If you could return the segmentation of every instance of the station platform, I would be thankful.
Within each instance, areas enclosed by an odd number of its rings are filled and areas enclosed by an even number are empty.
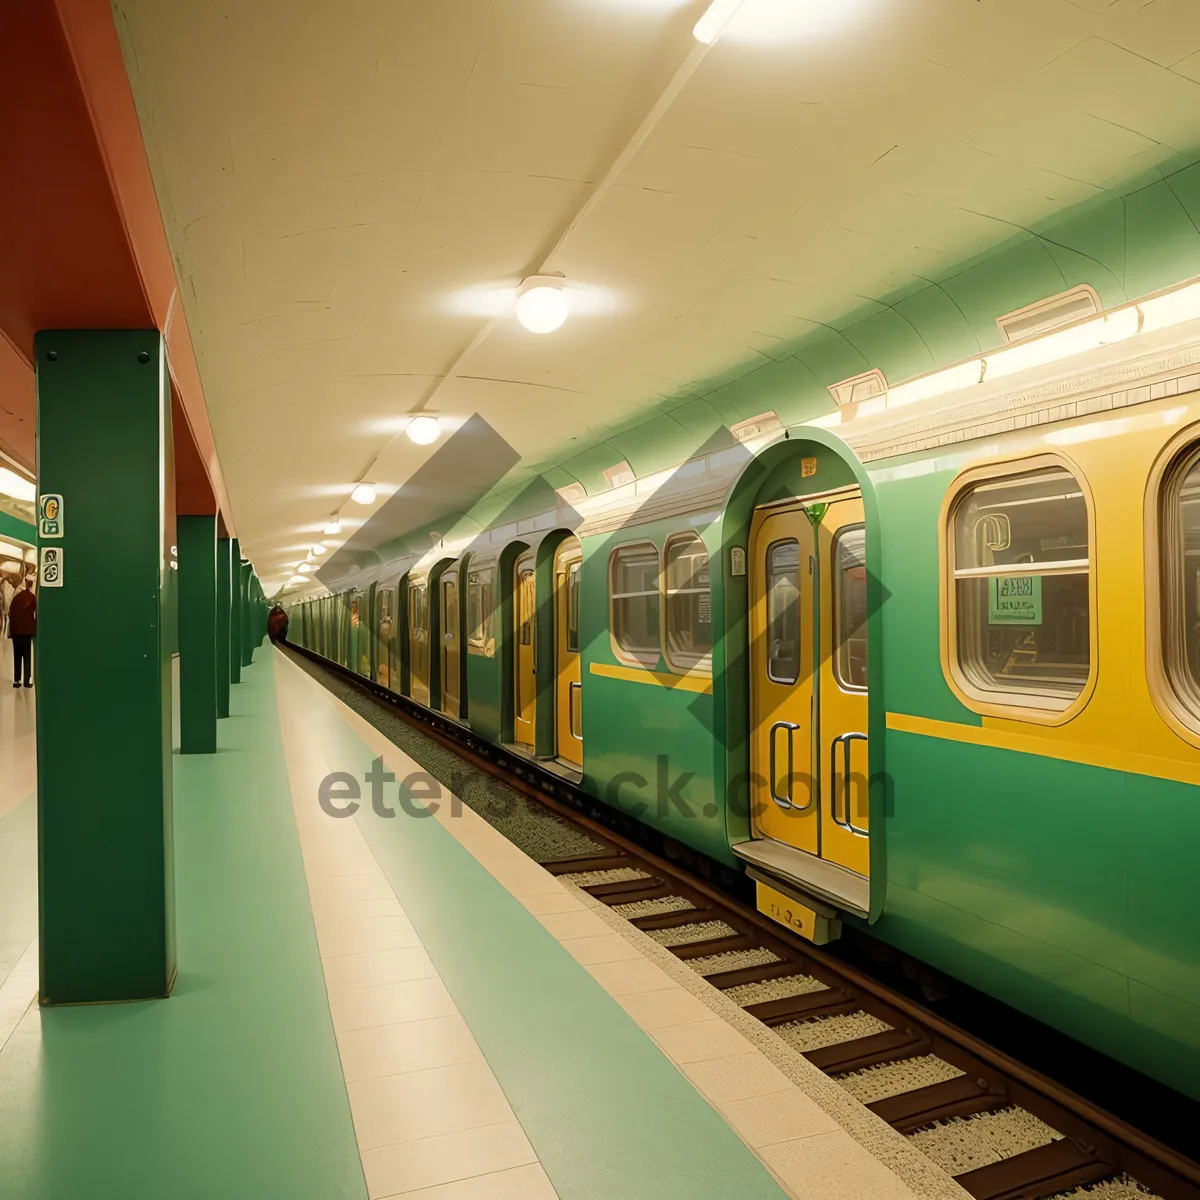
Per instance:
[[[439,803],[432,816],[408,816],[397,807],[398,783],[384,783],[390,818],[373,812],[368,774],[376,760],[399,781],[420,770],[411,758],[284,655],[267,649],[243,673],[215,756],[176,756],[174,804],[179,975],[170,1001],[41,1010],[37,1004],[33,788],[0,815],[0,1173],[5,1197],[248,1197],[485,1200],[820,1197],[835,1200],[965,1196],[964,1192],[911,1144],[649,938],[576,888],[551,876],[468,807],[414,785],[413,809]],[[17,697],[3,706],[6,777],[32,779],[32,737]],[[340,808],[357,788],[360,806],[350,817],[330,817],[318,801],[321,790]]]

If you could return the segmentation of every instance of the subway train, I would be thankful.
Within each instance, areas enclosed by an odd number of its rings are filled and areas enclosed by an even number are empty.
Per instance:
[[[769,411],[732,428],[671,472],[621,482],[591,497],[565,491],[544,511],[442,538],[428,553],[366,567],[330,594],[291,601],[289,639],[574,780],[589,794],[755,880],[761,909],[819,943],[849,924],[1195,1098],[1200,1098],[1200,495],[1200,332],[1162,319],[1153,299],[1056,328],[893,389],[873,371],[830,389],[838,407],[814,421],[786,427]]]

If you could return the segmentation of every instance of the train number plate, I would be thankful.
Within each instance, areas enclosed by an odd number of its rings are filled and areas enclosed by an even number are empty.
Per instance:
[[[813,910],[802,905],[762,882],[757,882],[757,907],[759,911],[810,941],[816,941],[817,914]]]

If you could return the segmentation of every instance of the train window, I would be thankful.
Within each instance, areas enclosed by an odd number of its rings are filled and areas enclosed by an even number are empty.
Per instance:
[[[792,684],[798,681],[800,669],[800,595],[799,544],[794,538],[770,543],[766,553],[766,601],[767,673],[771,681]]]
[[[673,667],[685,670],[698,667],[705,668],[710,665],[713,640],[712,636],[711,591],[708,552],[699,536],[690,532],[673,537],[667,544],[665,558],[666,651],[668,663]]]
[[[1044,468],[969,481],[954,500],[949,535],[953,580],[955,659],[959,684],[971,699],[1030,709],[1064,711],[1082,694],[1091,673],[1090,520],[1087,500],[1078,479],[1050,459]]]
[[[581,562],[575,561],[570,564],[567,575],[567,627],[566,632],[567,650],[571,653],[579,653],[579,614],[580,596]]]
[[[1195,731],[1200,727],[1200,447],[1193,445],[1176,458],[1165,474],[1159,496],[1160,631],[1163,672],[1174,701],[1175,715]]]
[[[489,566],[471,570],[468,574],[467,603],[468,644],[491,654],[494,647],[494,568]]]
[[[389,588],[383,588],[377,592],[378,608],[377,636],[379,647],[379,662],[377,670],[377,682],[385,686],[392,686],[395,680],[396,663],[395,626],[395,591]]]
[[[634,660],[642,665],[653,666],[658,662],[660,633],[659,620],[659,560],[657,548],[653,544],[644,543],[619,548],[613,551],[610,565],[611,630],[618,657]]]
[[[840,529],[833,547],[834,577],[834,673],[838,683],[844,690],[863,691],[867,689],[867,584],[864,525]]]

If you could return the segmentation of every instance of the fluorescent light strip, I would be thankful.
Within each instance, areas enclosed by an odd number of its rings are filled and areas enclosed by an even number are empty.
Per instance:
[[[742,6],[743,0],[712,0],[708,8],[693,28],[693,34],[697,41],[709,45],[715,42],[729,22]]]
[[[833,428],[860,417],[866,417],[978,385],[1124,341],[1140,333],[1153,332],[1200,318],[1200,281],[1122,308],[1101,316],[1012,345],[889,388],[886,395],[806,422],[817,427]]]

